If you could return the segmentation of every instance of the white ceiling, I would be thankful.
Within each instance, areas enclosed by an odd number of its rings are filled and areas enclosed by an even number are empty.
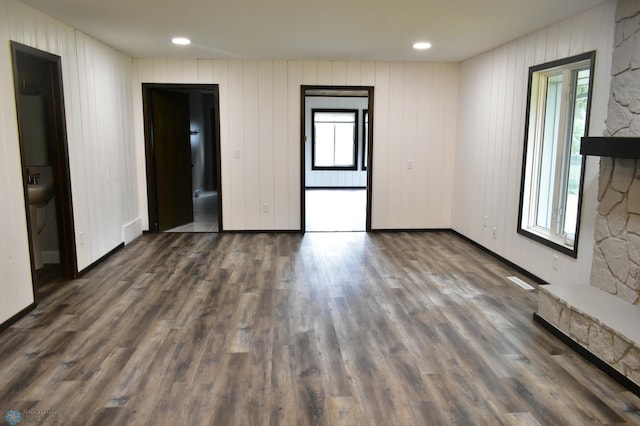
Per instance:
[[[134,57],[236,58],[247,59],[291,59],[413,61],[460,61],[600,4],[604,0],[181,0],[21,0],[26,4],[66,23]],[[190,47],[173,46],[169,40],[178,34],[193,39]],[[426,40],[434,44],[430,50],[419,52],[412,49],[411,44],[418,40]]]

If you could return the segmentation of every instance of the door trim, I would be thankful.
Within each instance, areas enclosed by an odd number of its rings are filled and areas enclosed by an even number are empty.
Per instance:
[[[300,106],[300,143],[301,149],[300,172],[301,180],[300,184],[301,192],[301,225],[300,230],[302,233],[306,232],[306,171],[305,163],[306,157],[305,123],[306,113],[305,106],[306,92],[311,90],[320,92],[325,91],[366,91],[368,100],[369,121],[368,130],[368,145],[367,166],[366,170],[367,176],[366,199],[366,222],[365,231],[368,232],[372,231],[371,224],[372,196],[373,152],[374,92],[374,86],[345,86],[323,85],[301,85]]]
[[[21,134],[19,115],[20,114],[17,95],[20,91],[19,76],[18,56],[22,54],[37,58],[47,62],[49,68],[47,72],[51,80],[51,99],[48,99],[54,140],[51,145],[53,157],[51,162],[54,180],[54,195],[56,206],[58,241],[63,276],[68,279],[78,278],[77,258],[69,157],[61,61],[60,56],[10,40],[14,81],[14,92],[19,133]],[[27,188],[28,177],[24,160],[24,149],[20,141],[20,159],[22,168],[25,209],[29,239],[34,231],[30,222]],[[33,284],[36,285],[36,274],[33,254],[30,245],[30,256]]]
[[[222,186],[220,124],[219,89],[219,84],[142,83],[143,112],[144,126],[146,167],[147,179],[147,191],[149,227],[149,232],[159,232],[158,225],[157,177],[155,163],[155,142],[153,132],[153,116],[151,96],[154,90],[210,90],[213,96],[214,122],[214,149],[216,153],[217,181],[218,200],[217,204],[218,224],[218,232],[223,232],[222,202]]]

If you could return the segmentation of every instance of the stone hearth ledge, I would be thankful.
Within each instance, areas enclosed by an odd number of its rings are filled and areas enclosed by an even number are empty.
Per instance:
[[[539,301],[537,315],[640,387],[640,306],[632,305],[617,297],[590,285],[551,285],[539,287]]]

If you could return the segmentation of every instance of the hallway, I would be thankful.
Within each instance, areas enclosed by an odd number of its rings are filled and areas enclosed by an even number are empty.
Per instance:
[[[216,191],[201,191],[198,197],[193,197],[193,205],[194,221],[190,223],[164,231],[165,232],[212,232],[214,233],[219,232],[218,209],[218,195]]]

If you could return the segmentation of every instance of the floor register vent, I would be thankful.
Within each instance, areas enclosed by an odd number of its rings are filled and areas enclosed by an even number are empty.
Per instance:
[[[514,276],[510,276],[506,278],[508,279],[527,291],[531,291],[536,289],[535,288],[522,280],[519,278]]]

